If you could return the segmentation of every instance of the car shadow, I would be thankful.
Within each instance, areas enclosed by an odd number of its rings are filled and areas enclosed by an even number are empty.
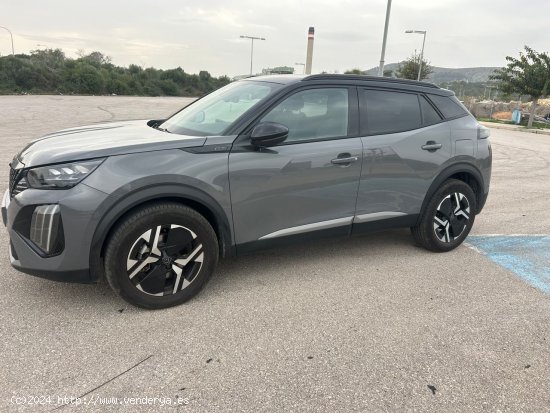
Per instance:
[[[397,259],[401,259],[410,254],[416,254],[425,250],[415,247],[409,229],[396,229],[359,236],[342,238],[326,239],[271,249],[245,255],[221,260],[210,281],[202,292],[188,303],[199,302],[206,303],[217,296],[250,288],[251,283],[263,286],[273,283],[273,276],[282,277],[287,282],[299,282],[306,272],[311,277],[315,277],[318,271],[309,269],[322,263],[322,268],[326,268],[332,260],[346,261],[367,260],[375,260],[379,254],[393,256]],[[136,308],[125,302],[112,291],[104,279],[96,284],[79,284],[56,282],[26,275],[11,269],[14,273],[13,277],[21,277],[18,288],[26,291],[18,293],[27,295],[29,305],[39,300],[41,306],[54,305],[70,311],[75,308],[92,311],[96,314],[128,311],[135,312],[148,311]]]
[[[426,251],[416,246],[408,229],[393,229],[359,236],[325,239],[261,251],[236,257],[226,258],[220,262],[217,269],[205,290],[201,295],[208,295],[210,290],[222,289],[226,291],[238,287],[239,283],[245,283],[252,280],[261,282],[266,277],[270,279],[275,271],[286,279],[299,279],[303,277],[308,267],[316,265],[321,261],[328,264],[334,259],[348,261],[360,259],[376,259],[378,254],[393,254],[398,260],[401,255],[406,255]]]

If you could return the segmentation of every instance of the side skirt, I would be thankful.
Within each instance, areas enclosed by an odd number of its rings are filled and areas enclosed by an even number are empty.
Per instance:
[[[321,239],[341,237],[340,238],[398,228],[406,228],[416,225],[419,215],[420,214],[406,215],[373,221],[358,223],[356,222],[351,225],[347,225],[339,227],[320,230],[286,236],[282,236],[273,238],[262,239],[237,245],[236,248],[236,255],[243,255],[263,250],[305,243]]]
[[[414,214],[410,215],[406,215],[373,221],[364,222],[360,223],[354,222],[352,226],[352,235],[357,235],[397,228],[403,228],[415,226],[419,217],[419,214]]]
[[[350,226],[347,225],[339,227],[326,229],[291,235],[272,238],[262,239],[237,245],[237,255],[242,255],[262,250],[276,248],[305,243],[320,239],[340,237],[350,237]]]

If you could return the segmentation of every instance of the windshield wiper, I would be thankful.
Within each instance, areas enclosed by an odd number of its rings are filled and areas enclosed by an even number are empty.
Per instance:
[[[159,126],[157,126],[156,129],[164,132],[171,133],[167,128],[163,128]]]

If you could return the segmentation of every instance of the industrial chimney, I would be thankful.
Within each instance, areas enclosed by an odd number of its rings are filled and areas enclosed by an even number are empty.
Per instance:
[[[305,73],[307,74],[311,74],[312,66],[313,49],[314,37],[314,27],[309,27],[308,34],[307,53],[306,60]]]

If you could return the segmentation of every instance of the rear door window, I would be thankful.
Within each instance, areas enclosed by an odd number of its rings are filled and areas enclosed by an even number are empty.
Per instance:
[[[366,106],[366,127],[368,134],[373,135],[393,133],[401,132],[420,128],[422,124],[418,95],[413,93],[408,93],[378,90],[365,89],[363,90]]]

